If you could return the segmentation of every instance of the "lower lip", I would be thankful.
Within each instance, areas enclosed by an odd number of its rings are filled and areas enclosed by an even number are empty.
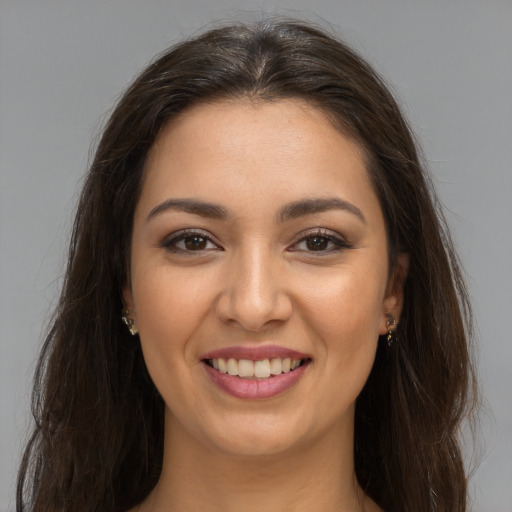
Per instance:
[[[274,397],[284,392],[296,384],[298,380],[302,377],[310,362],[305,362],[295,370],[265,379],[246,379],[219,372],[204,362],[207,373],[217,386],[227,393],[238,398],[249,399],[262,399]]]

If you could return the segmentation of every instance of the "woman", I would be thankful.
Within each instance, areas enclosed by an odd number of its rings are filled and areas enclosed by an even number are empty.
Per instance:
[[[170,49],[149,66],[125,93],[107,124],[83,190],[76,217],[62,296],[41,354],[34,391],[35,430],[25,452],[18,483],[18,510],[212,511],[251,510],[296,511],[464,511],[466,506],[466,480],[457,434],[461,422],[470,410],[474,384],[468,349],[471,330],[470,308],[458,264],[433,192],[421,166],[411,134],[393,98],[371,68],[343,44],[318,29],[294,21],[269,21],[219,28]]]

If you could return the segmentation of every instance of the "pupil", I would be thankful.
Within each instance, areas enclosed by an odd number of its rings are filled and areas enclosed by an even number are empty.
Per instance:
[[[315,251],[322,250],[326,249],[327,247],[328,242],[327,238],[318,236],[309,239],[307,243],[308,249]]]
[[[201,250],[205,249],[207,242],[205,237],[199,236],[193,236],[186,238],[185,243],[186,248],[190,250]]]

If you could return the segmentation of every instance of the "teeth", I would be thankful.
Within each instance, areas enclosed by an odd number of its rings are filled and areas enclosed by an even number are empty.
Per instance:
[[[253,361],[243,359],[238,361],[238,375],[241,377],[250,377],[254,376],[255,372],[255,365]]]
[[[278,375],[282,373],[287,373],[295,369],[301,364],[301,359],[279,358],[266,359],[255,361],[244,359],[239,360],[232,358],[227,359],[220,358],[210,360],[212,367],[222,373],[226,373],[233,376],[238,376],[242,378],[249,378],[264,379],[268,378],[272,375]]]
[[[282,371],[282,366],[281,359],[279,358],[272,358],[270,361],[270,371],[272,375],[278,375],[283,372]]]
[[[258,378],[266,378],[270,377],[271,373],[270,366],[269,358],[264,360],[260,360],[255,362],[254,365],[254,375]]]
[[[232,358],[229,358],[227,362],[227,373],[234,376],[238,375],[238,364],[236,360]]]

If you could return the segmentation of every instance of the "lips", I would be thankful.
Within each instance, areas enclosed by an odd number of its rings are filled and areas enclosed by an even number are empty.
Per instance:
[[[233,396],[249,399],[268,398],[281,394],[297,383],[303,375],[312,358],[306,354],[277,346],[261,346],[257,347],[238,346],[208,352],[202,358],[206,371],[214,383],[224,391]]]

